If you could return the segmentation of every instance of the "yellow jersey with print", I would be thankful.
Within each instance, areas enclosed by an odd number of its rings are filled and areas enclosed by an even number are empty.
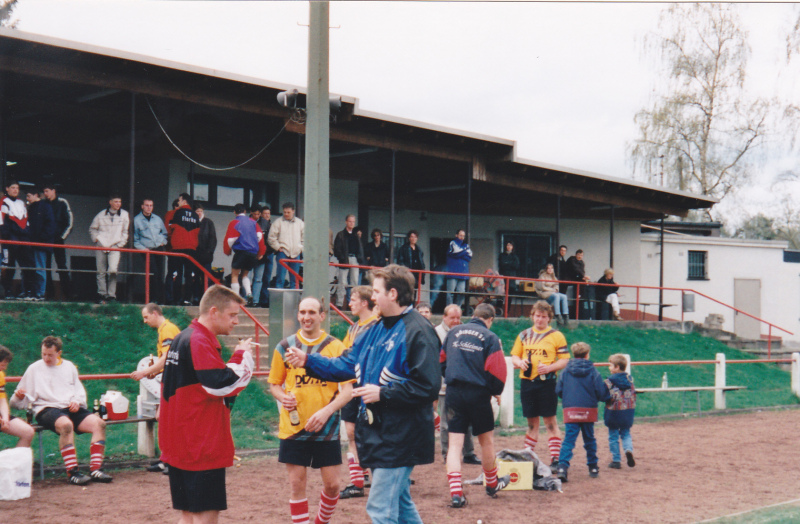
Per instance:
[[[364,320],[359,320],[349,327],[348,331],[343,341],[344,346],[348,349],[352,347],[357,338],[378,322],[378,315],[374,315]]]
[[[315,441],[339,440],[340,415],[338,410],[329,418],[326,424],[320,431],[312,433],[304,429],[307,421],[312,415],[332,402],[339,393],[339,383],[317,379],[306,375],[306,368],[297,368],[285,362],[286,350],[290,347],[296,347],[307,354],[316,353],[326,357],[339,357],[346,349],[341,341],[323,332],[316,340],[308,341],[298,332],[279,342],[275,350],[273,356],[268,380],[269,384],[282,385],[287,394],[292,394],[297,400],[297,412],[299,416],[299,424],[293,425],[288,411],[280,408],[279,439]]]
[[[164,353],[169,351],[172,341],[181,331],[176,325],[168,320],[166,320],[158,329],[157,355],[159,359]]]
[[[5,374],[3,371],[0,371],[0,399],[4,399],[7,398],[5,387],[6,383]]]
[[[538,364],[550,365],[561,359],[570,359],[566,338],[562,333],[549,327],[542,331],[532,327],[521,332],[516,339],[511,354],[528,362],[529,366],[528,370],[520,370],[520,379],[534,380],[538,378],[542,380],[553,379],[557,376],[555,372],[549,373],[545,376],[540,376],[538,372]]]

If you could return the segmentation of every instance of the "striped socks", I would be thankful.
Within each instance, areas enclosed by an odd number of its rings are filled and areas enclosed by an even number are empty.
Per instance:
[[[290,500],[290,510],[293,524],[309,524],[308,498],[300,500]]]
[[[447,474],[448,478],[451,496],[463,496],[463,491],[461,477],[461,472],[453,472]],[[495,477],[495,483],[496,481],[496,475]]]
[[[350,480],[351,484],[358,488],[364,488],[364,471],[356,461],[354,455],[351,453],[347,453],[348,464],[349,468]]]
[[[75,448],[74,445],[65,445],[60,451],[65,464],[66,469],[67,473],[74,469],[78,466]]]
[[[551,437],[548,441],[549,450],[551,455],[552,459],[558,460],[560,453],[562,442],[561,438],[555,437]]]
[[[104,455],[105,441],[101,440],[102,441],[92,442],[90,446],[90,472],[95,471],[101,469],[103,462]]]
[[[526,434],[525,439],[524,445],[525,449],[527,449],[533,452],[535,449],[537,442],[537,440]]]
[[[487,487],[492,488],[497,487],[498,477],[497,478],[498,469],[496,466],[490,470],[484,469],[484,476]]]
[[[325,524],[329,523],[332,517],[339,499],[339,493],[334,497],[330,497],[322,490],[320,500],[318,513],[315,519],[315,524]]]

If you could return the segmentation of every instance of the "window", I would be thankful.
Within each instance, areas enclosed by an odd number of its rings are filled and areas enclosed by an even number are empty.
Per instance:
[[[688,251],[688,280],[708,280],[707,265],[707,257],[708,253],[705,251]]]
[[[278,206],[278,184],[274,182],[266,182],[257,180],[216,177],[204,175],[194,175],[194,200],[205,202],[206,209],[219,210],[232,210],[237,203],[242,203],[249,207],[253,205],[262,205],[269,204],[274,211]],[[187,183],[187,192],[191,194],[191,183]]]
[[[517,255],[520,261],[520,271],[518,276],[532,278],[537,278],[541,269],[545,267],[547,258],[551,256],[555,251],[555,235],[550,233],[532,233],[506,232],[500,234],[501,240],[501,249],[504,250],[506,243],[510,241],[514,244],[514,251]]]

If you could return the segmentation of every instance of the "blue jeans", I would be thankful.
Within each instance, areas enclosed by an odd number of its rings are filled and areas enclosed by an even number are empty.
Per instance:
[[[36,269],[32,284],[29,289],[29,295],[39,298],[45,298],[47,270],[48,251],[34,248],[32,249],[34,264]]]
[[[566,295],[562,293],[552,293],[546,300],[554,309],[554,315],[569,315],[568,301]]]
[[[253,298],[255,304],[269,304],[268,291],[269,283],[272,274],[273,254],[263,256],[261,262],[255,266],[253,272]]]
[[[398,468],[376,468],[372,470],[372,478],[369,496],[366,506],[366,510],[373,524],[424,524],[411,498],[409,477],[414,467],[400,467]]]
[[[448,278],[446,282],[447,293],[446,294],[446,304],[449,305],[454,303],[460,306],[464,304],[465,297],[464,293],[466,288],[466,284],[467,280],[463,280],[454,278]],[[453,297],[454,290],[457,294]]]
[[[622,446],[624,451],[633,451],[632,438],[630,432],[630,428],[608,428],[609,434],[609,448],[612,455],[612,460],[615,462],[621,462],[621,457],[619,443],[619,439],[622,438]]]
[[[587,457],[587,466],[597,465],[598,461],[596,440],[594,434],[594,422],[590,423],[569,423],[565,424],[566,430],[559,457],[559,469],[563,468],[568,469],[573,455],[573,451],[579,433],[583,434],[582,435]]]
[[[278,262],[278,261],[291,258],[281,251],[276,256],[276,288],[282,288],[286,287],[284,284],[287,271],[285,267]],[[293,273],[289,272],[289,279],[290,285],[288,286],[290,289],[294,289],[296,285],[296,278]],[[296,272],[298,272],[300,264],[298,263],[288,263],[289,267]],[[296,258],[298,259],[302,259],[302,253]]]

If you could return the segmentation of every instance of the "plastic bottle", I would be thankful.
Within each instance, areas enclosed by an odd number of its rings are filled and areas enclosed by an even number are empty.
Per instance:
[[[661,387],[665,389],[668,388],[668,377],[666,372],[665,372],[662,377],[662,380]]]
[[[290,421],[293,426],[296,426],[300,424],[300,417],[296,407],[289,411],[289,415]],[[290,395],[294,398],[293,394],[289,393],[289,395]]]
[[[97,399],[94,400],[93,408],[93,412],[94,414],[98,414],[100,413],[99,400]]]

